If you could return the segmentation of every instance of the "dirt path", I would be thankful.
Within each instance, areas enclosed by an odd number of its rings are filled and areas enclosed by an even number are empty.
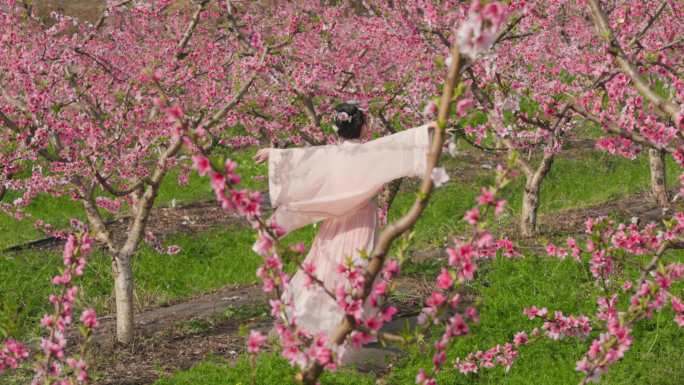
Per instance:
[[[121,347],[114,343],[115,320],[106,316],[94,337],[93,352],[97,365],[95,369],[98,375],[95,382],[99,385],[127,385],[150,384],[164,375],[188,368],[210,356],[233,358],[243,349],[244,340],[240,333],[240,328],[259,329],[268,329],[270,322],[266,309],[267,299],[265,293],[255,285],[246,286],[228,286],[214,292],[205,294],[174,305],[147,310],[136,317],[136,342],[128,347]]]
[[[606,216],[627,222],[635,220],[641,225],[653,222],[661,225],[663,220],[671,217],[674,212],[682,211],[684,207],[680,199],[668,208],[664,209],[652,202],[648,192],[643,192],[584,208],[570,209],[542,215],[539,222],[539,227],[543,234],[548,235],[575,234],[584,233],[586,218]],[[670,191],[670,196],[674,196],[677,191]]]

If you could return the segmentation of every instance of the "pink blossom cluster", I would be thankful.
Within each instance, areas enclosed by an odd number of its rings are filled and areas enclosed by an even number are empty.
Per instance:
[[[22,343],[8,338],[1,346],[0,353],[0,375],[7,369],[15,369],[19,367],[19,365],[29,357],[29,353],[26,347]]]
[[[494,258],[498,250],[502,250],[502,255],[511,258],[519,255],[511,242],[506,239],[496,240],[489,231],[483,229],[484,220],[489,211],[493,211],[495,218],[501,214],[505,201],[495,199],[498,192],[509,180],[511,173],[499,166],[495,187],[482,190],[481,194],[476,199],[476,204],[463,219],[472,227],[472,235],[468,241],[455,241],[454,247],[447,248],[448,266],[442,269],[436,278],[435,289],[425,301],[425,305],[418,319],[419,324],[425,327],[444,326],[445,330],[439,339],[434,343],[433,366],[431,375],[422,368],[416,378],[416,384],[436,384],[434,376],[442,370],[447,359],[446,349],[452,339],[470,333],[468,322],[479,323],[479,314],[476,308],[464,305],[462,296],[458,291],[464,283],[473,279],[477,268],[476,260]],[[464,373],[476,370],[478,365],[473,361],[491,362],[495,361],[505,366],[510,366],[517,354],[509,345],[493,347],[486,355],[474,354],[462,362],[457,360],[456,367]],[[521,336],[516,340],[521,343],[525,339]]]
[[[399,263],[395,260],[389,260],[385,265],[381,275],[374,284],[370,293],[365,302],[370,309],[363,319],[361,310],[349,314],[355,317],[357,330],[352,331],[350,339],[352,347],[356,349],[377,339],[377,334],[385,324],[392,321],[394,317],[398,312],[397,308],[388,304],[387,300],[390,293],[393,279],[399,275],[400,269]],[[352,304],[362,306],[362,300],[360,294],[363,287],[359,286],[350,293],[356,294],[349,298],[354,301]],[[354,288],[354,277],[347,277],[345,286]],[[345,306],[349,306],[347,302],[339,304],[346,311]],[[360,270],[359,273],[363,274],[365,270]]]
[[[174,245],[164,246],[162,240],[158,238],[152,231],[145,232],[144,241],[150,246],[157,252],[161,254],[173,255],[178,254],[182,250],[180,246]]]
[[[468,354],[464,359],[456,358],[454,365],[462,374],[475,373],[480,369],[488,369],[498,366],[503,367],[507,373],[518,356],[518,352],[514,348],[528,344],[528,335],[524,332],[518,332],[514,338],[514,344],[508,343],[501,345],[497,345],[484,352],[480,351]]]
[[[542,328],[548,337],[554,340],[558,340],[567,337],[577,337],[584,338],[588,336],[592,329],[589,318],[583,315],[577,316],[565,316],[561,311],[557,311],[551,316],[546,308],[539,309],[533,306],[524,310],[523,313],[531,319],[540,318],[544,320]]]
[[[608,370],[610,366],[622,358],[631,345],[633,340],[630,328],[627,323],[620,319],[619,315],[615,310],[617,296],[613,296],[609,301],[603,298],[599,299],[599,317],[606,321],[608,331],[602,334],[592,342],[588,351],[583,359],[577,362],[576,370],[585,373],[589,381],[598,381],[600,375]]]
[[[586,374],[586,381],[598,381],[601,375],[622,358],[633,342],[632,329],[635,323],[642,318],[651,318],[655,312],[662,310],[669,302],[675,312],[675,323],[684,327],[684,308],[677,297],[668,292],[675,281],[681,280],[684,274],[684,265],[679,263],[657,264],[669,244],[681,238],[684,227],[684,217],[678,213],[668,225],[666,231],[659,230],[653,223],[640,228],[634,223],[627,225],[614,223],[604,218],[588,219],[586,223],[586,231],[591,237],[581,251],[590,254],[589,268],[596,279],[602,282],[605,291],[611,291],[605,284],[605,278],[614,273],[613,269],[618,255],[635,257],[652,254],[654,260],[644,268],[640,278],[634,282],[626,278],[620,289],[625,293],[631,295],[626,309],[619,309],[620,293],[613,293],[609,296],[598,298],[597,303],[596,320],[605,324],[605,332],[592,342],[586,354],[577,364],[576,370]],[[566,336],[587,337],[592,328],[586,316],[565,316],[560,312],[556,312],[552,318],[546,308],[539,309],[534,306],[524,310],[530,319],[541,318],[545,320],[543,328],[551,339],[558,339]],[[560,250],[551,245],[546,249],[551,254],[558,254]],[[571,248],[580,248],[573,238]]]
[[[59,293],[50,295],[50,300],[54,308],[53,314],[45,314],[40,323],[48,331],[48,337],[43,337],[40,344],[42,352],[42,356],[35,369],[36,375],[33,383],[37,384],[48,383],[72,383],[85,384],[89,382],[88,366],[83,357],[77,356],[72,357],[68,356],[65,350],[67,346],[67,329],[73,322],[74,304],[80,287],[74,285],[73,278],[77,276],[82,276],[86,261],[85,259],[92,249],[92,240],[86,233],[80,236],[69,235],[64,250],[63,257],[65,268],[62,274],[53,278],[53,283],[58,287]],[[85,309],[81,314],[80,320],[86,337],[86,345],[92,329],[97,328],[99,324],[95,311],[91,309]]]
[[[506,19],[506,9],[500,2],[494,2],[483,5],[477,0],[471,4],[468,14],[468,18],[459,28],[456,34],[456,40],[462,53],[469,58],[474,59],[481,53],[489,48],[492,44],[501,25]]]
[[[96,202],[98,206],[113,214],[118,213],[121,207],[121,201],[117,199],[112,199],[105,197],[101,196],[96,198]]]
[[[88,384],[90,379],[88,371],[88,366],[83,357],[78,354],[73,356],[67,355],[67,331],[74,321],[75,304],[79,289],[75,284],[75,278],[83,275],[87,256],[92,248],[92,241],[87,232],[80,235],[69,234],[64,249],[63,256],[64,268],[61,273],[52,279],[57,292],[50,295],[49,299],[53,306],[53,312],[43,316],[40,323],[46,332],[46,336],[42,338],[40,343],[41,353],[35,360],[33,384],[37,385],[48,384]],[[8,369],[17,369],[21,363],[29,358],[29,351],[22,343],[12,340],[7,340],[0,347],[0,374]],[[86,309],[81,313],[80,320],[85,339],[81,352],[85,352],[91,331],[100,325],[94,309]]]

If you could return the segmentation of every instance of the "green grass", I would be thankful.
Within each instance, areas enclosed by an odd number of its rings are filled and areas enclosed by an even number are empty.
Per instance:
[[[548,307],[550,311],[560,310],[567,314],[591,314],[595,306],[593,299],[600,292],[587,277],[586,270],[572,260],[560,261],[548,258],[526,257],[519,260],[498,259],[483,266],[475,283],[475,289],[481,296],[483,302],[479,307],[482,322],[472,328],[472,334],[458,338],[449,351],[449,358],[464,357],[470,352],[489,349],[497,344],[509,342],[517,331],[528,331],[542,324],[538,321],[530,321],[522,314],[522,310],[533,305]],[[657,314],[652,320],[639,321],[633,333],[635,342],[632,348],[626,355],[605,377],[603,384],[627,385],[636,384],[672,385],[681,384],[684,379],[684,331],[674,323],[672,311]],[[501,368],[483,370],[479,373],[466,376],[451,370],[446,371],[440,378],[440,385],[471,384],[522,384],[548,385],[577,384],[582,376],[574,370],[575,363],[581,358],[588,348],[588,342],[571,338],[555,341],[543,338],[520,350],[520,356],[508,374]],[[408,355],[387,378],[387,384],[410,384],[420,367],[429,368],[431,364],[429,355],[412,350]],[[599,333],[593,332],[589,338],[595,338]],[[674,293],[681,293],[681,285]]]
[[[180,372],[168,378],[159,380],[153,384],[155,385],[251,385],[252,373],[252,368],[249,355],[242,355],[233,365],[217,360],[211,360],[199,364],[189,370]],[[294,376],[295,372],[285,360],[274,354],[267,353],[259,356],[256,363],[256,379],[255,384],[262,385],[295,385]],[[374,385],[374,380],[373,376],[356,373],[350,370],[342,370],[335,373],[326,373],[319,382],[323,385]]]
[[[448,352],[450,360],[478,350],[486,350],[498,344],[509,342],[517,331],[529,331],[542,325],[539,321],[530,321],[522,313],[523,309],[532,305],[543,306],[569,314],[591,313],[595,306],[593,300],[599,291],[588,277],[585,268],[571,260],[559,261],[555,259],[529,256],[515,260],[499,258],[489,263],[483,263],[477,279],[472,286],[483,298],[480,305],[481,323],[472,327],[471,334],[458,338]],[[603,379],[603,384],[620,385],[644,384],[663,385],[676,385],[684,382],[684,331],[673,322],[673,314],[670,310],[656,314],[653,319],[640,321],[634,330],[634,345],[626,355]],[[485,369],[476,374],[463,375],[452,369],[445,370],[439,377],[440,385],[504,384],[511,385],[561,385],[578,383],[582,376],[574,370],[575,364],[587,350],[589,342],[571,338],[556,341],[542,338],[520,349],[520,355],[508,374],[501,368]],[[242,355],[235,367],[206,361],[187,371],[182,371],[168,378],[158,381],[154,385],[174,385],[195,384],[204,385],[249,384],[250,372],[248,356]],[[419,368],[431,368],[431,355],[414,347],[409,349],[406,355],[383,380],[385,384],[413,384]],[[257,384],[291,384],[294,371],[282,360],[270,354],[259,359]],[[321,384],[336,384],[371,383],[352,371],[330,374],[322,380]],[[598,332],[593,332],[589,338],[595,338]],[[681,285],[673,292],[681,293]]]

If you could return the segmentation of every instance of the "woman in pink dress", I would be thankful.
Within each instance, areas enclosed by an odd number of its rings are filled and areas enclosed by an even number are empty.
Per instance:
[[[303,264],[315,266],[314,275],[334,294],[339,284],[346,281],[337,271],[338,267],[350,258],[357,264],[363,264],[362,253],[370,253],[373,248],[378,227],[378,211],[374,199],[384,184],[398,178],[424,175],[430,143],[429,129],[433,124],[413,128],[361,144],[365,119],[362,111],[354,105],[346,103],[337,106],[334,121],[336,131],[342,140],[339,144],[287,149],[261,149],[254,158],[259,163],[268,160],[269,172],[269,193],[272,206],[276,208],[272,218],[288,233],[309,224],[323,221]],[[293,277],[283,301],[292,301],[296,323],[313,336],[321,332],[331,333],[346,313],[320,286],[308,284],[307,274],[300,269]],[[365,306],[364,316],[368,316],[368,306]]]

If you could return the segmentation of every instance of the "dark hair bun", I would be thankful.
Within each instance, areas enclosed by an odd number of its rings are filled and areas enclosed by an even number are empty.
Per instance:
[[[356,139],[360,138],[362,128],[365,122],[365,117],[362,111],[358,107],[357,105],[349,103],[341,103],[335,107],[335,115],[333,119],[333,122],[337,128],[338,135],[346,139]]]

